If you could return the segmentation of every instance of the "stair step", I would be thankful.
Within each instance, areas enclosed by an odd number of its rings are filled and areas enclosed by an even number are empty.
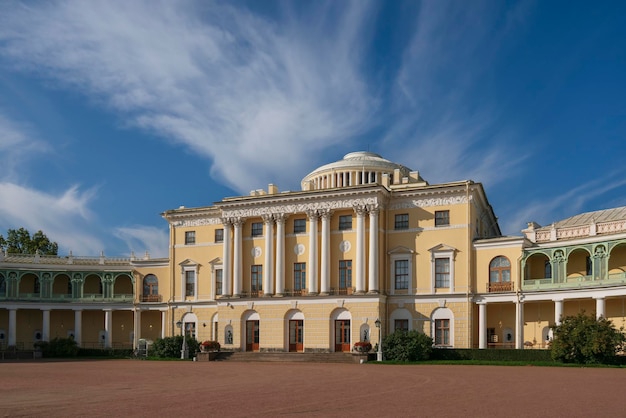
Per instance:
[[[355,356],[351,353],[276,353],[254,352],[221,352],[215,360],[220,361],[253,362],[300,362],[345,363],[358,363],[362,357]]]

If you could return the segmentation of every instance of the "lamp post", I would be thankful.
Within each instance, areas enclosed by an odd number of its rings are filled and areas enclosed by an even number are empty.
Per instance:
[[[185,314],[183,314],[183,316],[180,321],[176,322],[177,327],[181,328],[181,335],[183,338],[181,353],[181,359],[184,360],[188,358],[188,351],[186,341],[186,331],[184,328],[184,322],[181,320],[183,319]]]
[[[383,362],[382,343],[381,322],[379,318],[377,318],[375,322],[375,326],[377,327],[378,331],[378,341],[377,360],[379,362]]]

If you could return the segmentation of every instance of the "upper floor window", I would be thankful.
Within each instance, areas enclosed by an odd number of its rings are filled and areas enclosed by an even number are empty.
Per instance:
[[[340,216],[339,217],[339,230],[348,230],[352,229],[352,216],[350,215],[342,215]]]
[[[263,271],[263,265],[251,265],[251,291],[253,296],[258,295],[258,293],[262,291]]]
[[[435,288],[450,288],[450,258],[435,258]]]
[[[549,260],[545,260],[544,265],[544,278],[552,278],[552,265],[550,261]]]
[[[223,270],[221,269],[216,269],[215,272],[215,278],[216,282],[215,287],[215,292],[216,296],[219,296],[223,294]]]
[[[592,275],[592,261],[590,256],[586,256],[586,275],[588,276]]]
[[[6,282],[4,277],[1,273],[0,276],[0,296],[5,296],[6,294]]]
[[[443,210],[441,211],[435,211],[435,226],[445,226],[450,225],[450,219],[449,210]]]
[[[301,291],[306,289],[306,263],[294,263],[294,282],[293,286],[294,291]]]
[[[395,280],[395,289],[408,289],[409,267],[409,260],[395,260],[394,276]]]
[[[144,297],[148,296],[159,295],[158,284],[158,280],[156,276],[152,274],[149,274],[144,277],[143,284],[143,291]]]
[[[397,214],[395,216],[394,229],[397,230],[408,229],[409,227],[409,215],[407,214]]]
[[[185,273],[185,296],[194,296],[195,294],[195,271],[191,270],[186,270]]]
[[[345,289],[352,288],[352,260],[339,260],[339,289]]]
[[[252,225],[251,236],[255,237],[256,236],[262,236],[263,234],[263,223],[259,222],[257,223],[252,223]]]
[[[293,233],[296,234],[301,233],[305,233],[306,231],[306,219],[304,218],[297,218],[299,219],[294,219],[293,229]]]
[[[195,244],[196,240],[195,231],[186,231],[185,234],[185,243],[186,245],[190,245]]]
[[[498,256],[491,261],[490,266],[490,283],[503,282],[511,282],[511,266],[510,262],[507,257],[502,256]]]
[[[220,229],[222,228],[215,230],[214,238],[214,242],[223,242],[224,240],[224,229]]]

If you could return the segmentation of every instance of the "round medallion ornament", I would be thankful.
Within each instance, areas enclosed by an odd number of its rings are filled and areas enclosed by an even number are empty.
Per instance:
[[[340,243],[339,248],[341,252],[347,252],[351,249],[351,245],[349,241],[345,241],[345,240]]]
[[[260,247],[254,247],[251,251],[251,256],[255,258],[261,256],[262,252],[262,251]]]
[[[296,255],[300,255],[304,254],[305,248],[306,247],[302,244],[296,244],[294,248],[294,252]]]

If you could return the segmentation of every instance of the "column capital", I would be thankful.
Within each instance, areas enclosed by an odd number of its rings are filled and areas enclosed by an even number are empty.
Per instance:
[[[221,218],[220,220],[224,226],[231,226],[233,223],[233,218]]]
[[[312,210],[306,210],[306,213],[307,215],[310,220],[315,220],[319,218],[319,214],[317,210],[314,210],[310,209]]]
[[[275,213],[273,216],[277,224],[284,224],[285,220],[287,219],[287,215],[284,213]]]
[[[262,216],[263,222],[267,224],[270,223],[272,223],[274,220],[274,216],[271,214],[265,214],[263,215]]]
[[[319,211],[319,216],[323,219],[327,220],[331,218],[332,217],[333,211],[330,209],[323,209]]]
[[[363,205],[357,205],[359,206],[354,206],[353,208],[358,217],[364,216],[367,212],[367,206]]]
[[[231,218],[231,223],[235,228],[239,228],[245,223],[245,219],[240,217],[236,217],[238,218]]]
[[[370,204],[366,205],[367,211],[369,212],[370,216],[375,216],[379,213],[380,209],[381,209],[379,204],[375,203],[376,204]]]

